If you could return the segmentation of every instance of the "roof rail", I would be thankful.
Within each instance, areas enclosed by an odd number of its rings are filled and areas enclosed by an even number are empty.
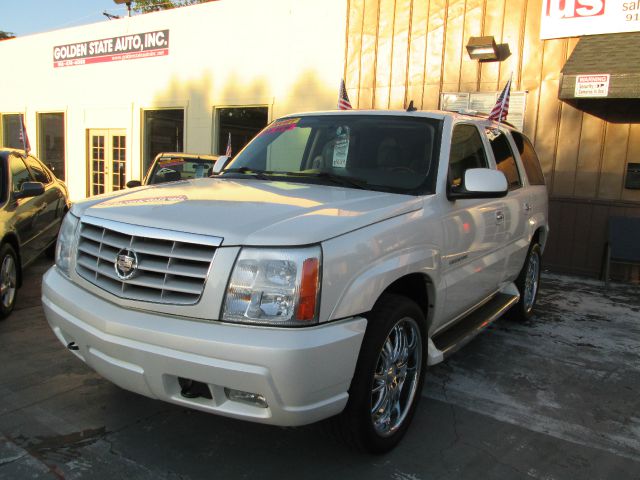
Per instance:
[[[484,119],[489,120],[489,115],[487,114],[480,113],[476,111],[462,109],[457,112],[458,113],[462,115],[470,116]],[[503,124],[515,129],[518,130],[516,126],[511,123],[506,121],[503,121],[498,123]]]

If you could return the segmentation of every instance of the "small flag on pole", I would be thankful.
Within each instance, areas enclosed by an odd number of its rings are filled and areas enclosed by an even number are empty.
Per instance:
[[[500,122],[506,121],[508,114],[510,97],[510,93],[512,78],[510,78],[500,95],[495,105],[491,111],[488,118],[495,121]]]
[[[228,140],[225,152],[225,156],[230,157],[232,156],[231,134],[230,132],[229,132],[228,136]]]
[[[23,115],[21,115],[21,127],[19,133],[19,140],[21,143],[26,155],[28,154],[31,148],[27,133]]]
[[[347,110],[352,109],[345,86],[344,79],[341,79],[340,90],[338,102],[338,110]]]

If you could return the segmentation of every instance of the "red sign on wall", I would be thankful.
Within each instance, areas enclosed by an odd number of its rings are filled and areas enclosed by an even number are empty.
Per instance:
[[[543,0],[540,39],[548,39],[590,35],[640,31],[640,0],[631,1],[619,0]]]
[[[163,30],[83,42],[57,46],[53,47],[53,63],[55,68],[116,61],[163,56],[169,55],[169,30]]]

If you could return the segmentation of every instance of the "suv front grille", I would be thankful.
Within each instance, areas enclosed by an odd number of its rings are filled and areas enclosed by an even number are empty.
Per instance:
[[[76,262],[76,271],[83,278],[102,289],[121,298],[149,302],[168,304],[195,304],[200,298],[216,248],[221,242],[220,238],[131,225],[88,217],[82,219],[78,243]],[[137,258],[137,268],[132,278],[122,279],[116,272],[116,263],[119,253],[129,254],[134,251]]]

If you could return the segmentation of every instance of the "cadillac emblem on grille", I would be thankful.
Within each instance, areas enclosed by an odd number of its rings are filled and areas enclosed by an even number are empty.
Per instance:
[[[119,279],[124,280],[128,280],[134,277],[138,270],[138,261],[137,254],[132,250],[124,248],[118,252],[114,266],[115,266],[115,271]]]

